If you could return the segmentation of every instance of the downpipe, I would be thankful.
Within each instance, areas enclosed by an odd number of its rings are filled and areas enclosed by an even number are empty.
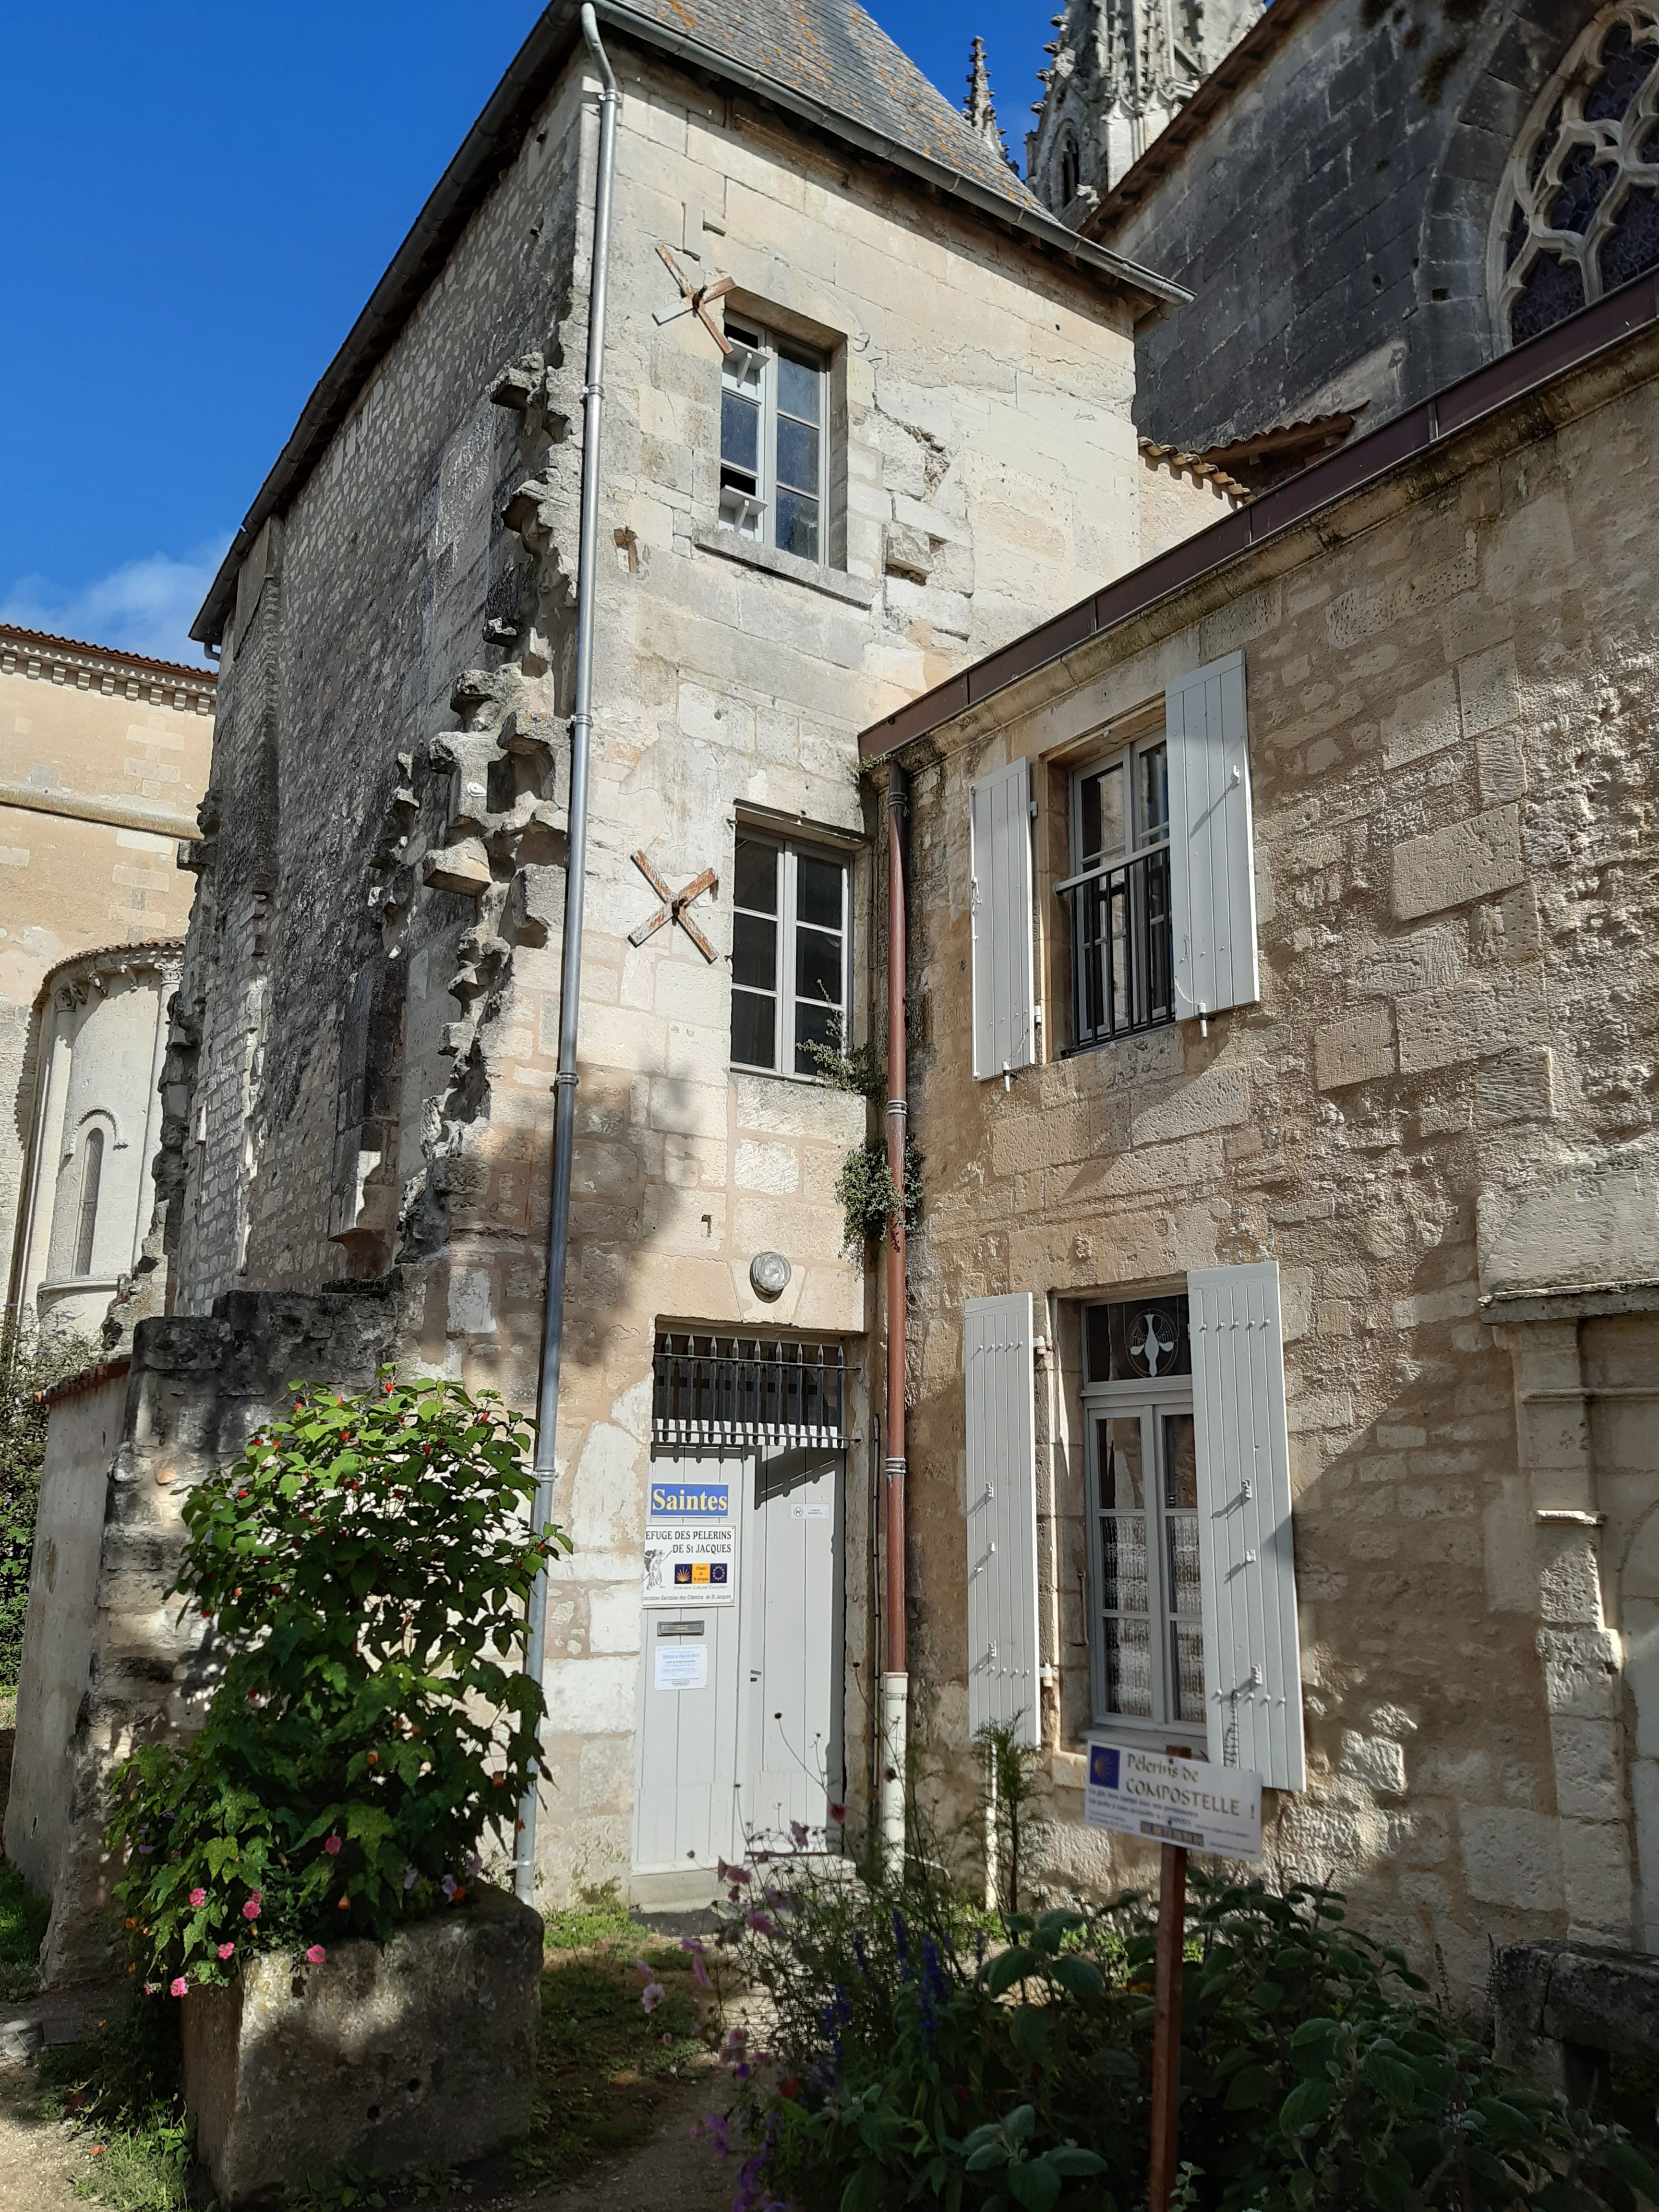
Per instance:
[[[599,38],[594,7],[585,3],[580,11],[582,35],[602,81],[592,242],[584,411],[574,692],[572,717],[568,844],[562,957],[560,1024],[544,1322],[538,1397],[533,1527],[539,1528],[551,1519],[568,1243],[585,892],[601,422],[611,215],[618,93],[617,81]],[[540,1766],[536,1759],[518,1809],[514,1866],[515,1893],[533,1905]],[[545,1561],[536,1576],[527,1609],[525,1670],[538,1685],[544,1680],[549,1569]]]
[[[889,1095],[884,1118],[889,1173],[902,1203],[889,1222],[885,1241],[886,1390],[885,1522],[887,1575],[880,1713],[881,1747],[880,1832],[884,1861],[891,1874],[902,1876],[905,1865],[908,1717],[906,1488],[907,1237],[903,1207],[908,1127],[908,1081],[906,1056],[907,930],[902,851],[902,819],[908,796],[908,780],[896,762],[890,769],[888,793],[888,1043]]]

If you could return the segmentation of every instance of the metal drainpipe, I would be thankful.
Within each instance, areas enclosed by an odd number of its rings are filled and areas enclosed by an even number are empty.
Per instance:
[[[611,195],[618,90],[615,76],[601,44],[593,5],[584,3],[580,13],[583,37],[603,81],[593,227],[584,416],[574,694],[571,726],[571,771],[561,988],[561,1011],[544,1313],[538,1393],[534,1524],[538,1528],[551,1517],[568,1241],[584,904],[603,368]],[[514,1865],[516,1894],[524,1903],[533,1904],[539,1777],[538,1761],[519,1808]],[[539,1684],[544,1673],[547,1570],[544,1565],[532,1586],[527,1615],[525,1670]]]
[[[905,1796],[908,1716],[906,1603],[906,1230],[902,1209],[889,1224],[886,1242],[886,1600],[882,1705],[883,1757],[880,1819],[884,1857],[890,1870],[902,1874],[906,1842]],[[902,833],[908,781],[896,762],[890,770],[888,797],[889,910],[888,914],[889,1092],[885,1118],[888,1167],[896,1190],[904,1192],[908,1112],[906,1052],[906,918]]]

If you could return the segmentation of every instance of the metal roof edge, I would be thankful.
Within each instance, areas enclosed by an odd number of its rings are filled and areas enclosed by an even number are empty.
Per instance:
[[[452,249],[465,222],[511,160],[517,139],[578,33],[578,0],[552,0],[526,40],[441,177],[311,395],[230,545],[189,634],[206,647],[219,642],[234,599],[236,574],[259,529],[296,491],[351,406],[362,384],[392,346]],[[1041,209],[1029,209],[793,88],[784,87],[685,33],[678,33],[616,0],[594,0],[599,22],[631,40],[731,82],[864,151],[885,160],[1146,303],[1146,313],[1191,301],[1190,292],[1073,231]]]
[[[955,720],[964,712],[1206,574],[1492,414],[1547,387],[1659,321],[1659,270],[1651,270],[1437,392],[1069,607],[866,728],[858,738],[860,767],[868,767]]]

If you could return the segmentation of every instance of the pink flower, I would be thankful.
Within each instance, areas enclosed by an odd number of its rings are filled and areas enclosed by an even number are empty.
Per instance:
[[[307,1963],[314,1966],[323,1964],[326,1955],[325,1948],[319,1944],[314,1944],[308,1948],[305,1954]]]
[[[634,1963],[635,1969],[647,1983],[654,1978],[654,1970],[641,1958],[636,1958]]]
[[[234,1943],[227,1942],[220,1944],[217,1948],[217,1954],[221,1960],[227,1960],[234,1955]]]
[[[193,1907],[200,1907],[206,1903],[206,1893],[204,1887],[198,1887],[189,1893],[189,1903]]]
[[[830,1803],[828,1808],[829,1819],[834,1825],[844,1825],[846,1815],[846,1808],[844,1804]]]
[[[182,1998],[186,1993],[188,1986],[186,1978],[181,1976],[175,1978],[169,1985],[169,1994],[177,1998]]]
[[[648,1984],[643,1991],[641,2000],[644,2010],[648,2014],[663,2001],[665,1992],[662,1984],[653,1981]]]
[[[244,1918],[251,1922],[258,1919],[260,1916],[261,1907],[258,1897],[255,1895],[247,1899],[241,1909]]]
[[[774,1933],[773,1922],[764,1911],[753,1911],[746,1916],[746,1925],[754,1931],[763,1936],[769,1936]]]
[[[342,1848],[342,1838],[337,1834],[331,1834],[324,1840],[323,1850],[330,1856],[337,1856]]]
[[[692,1968],[695,1980],[702,1988],[708,1990],[713,1988],[703,1954],[700,1947],[694,1954]]]
[[[791,1836],[796,1850],[803,1850],[806,1848],[809,1838],[807,1830],[805,1825],[793,1819],[790,1823]]]

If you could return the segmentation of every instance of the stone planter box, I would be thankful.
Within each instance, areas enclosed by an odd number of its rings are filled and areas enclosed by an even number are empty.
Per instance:
[[[234,1985],[191,1991],[182,2008],[184,2093],[200,2157],[222,2203],[236,2206],[346,2164],[379,2175],[480,2158],[528,2129],[534,2074],[544,1932],[538,1914],[506,1894],[478,1890],[465,1908],[401,1929],[383,1950],[366,1940],[331,1947],[320,1967],[275,1954],[257,1960]]]

